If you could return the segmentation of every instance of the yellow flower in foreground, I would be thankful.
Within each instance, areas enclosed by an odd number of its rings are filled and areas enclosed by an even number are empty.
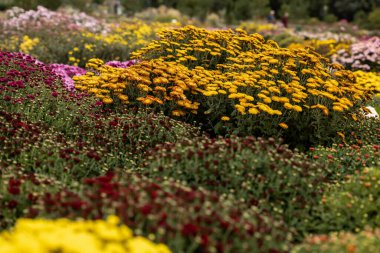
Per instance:
[[[168,247],[162,244],[156,244],[142,237],[133,237],[132,232],[129,228],[124,225],[119,225],[119,219],[115,216],[110,216],[106,221],[102,220],[90,221],[73,221],[66,219],[51,220],[37,219],[19,219],[12,230],[0,233],[0,252],[3,253],[45,252],[78,253],[142,253],[170,253]]]
[[[128,251],[126,252],[131,253],[170,253],[170,251],[166,246],[162,244],[158,244],[158,245],[142,237],[137,237],[132,240],[129,241],[127,245]]]
[[[229,121],[230,119],[230,117],[226,116],[222,116],[221,119],[223,121]]]
[[[288,125],[286,123],[282,122],[279,124],[280,127],[284,129],[288,129]]]

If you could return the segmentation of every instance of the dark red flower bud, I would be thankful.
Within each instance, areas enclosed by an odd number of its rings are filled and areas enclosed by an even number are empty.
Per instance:
[[[18,203],[16,200],[10,200],[8,203],[8,207],[9,209],[13,209],[17,207]]]
[[[188,224],[183,225],[182,230],[182,234],[185,236],[194,236],[198,233],[199,229],[199,227],[194,224],[190,223],[186,223]]]

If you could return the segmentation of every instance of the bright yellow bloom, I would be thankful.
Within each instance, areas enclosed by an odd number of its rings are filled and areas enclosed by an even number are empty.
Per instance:
[[[335,111],[341,112],[345,109],[341,107],[342,106],[334,105],[333,108],[334,112]]]
[[[113,101],[113,99],[109,97],[104,97],[102,100],[103,103],[107,104],[111,104]]]
[[[254,115],[258,114],[261,112],[256,108],[249,108],[248,113]]]
[[[221,119],[223,121],[229,121],[230,119],[230,117],[226,116],[222,116]]]
[[[302,112],[302,107],[298,105],[294,105],[293,108],[294,111],[298,112]]]
[[[284,106],[284,108],[289,110],[293,109],[293,106],[289,103],[285,103]]]
[[[153,103],[154,101],[154,100],[149,98],[145,98],[145,99],[141,101],[144,105],[149,105]]]
[[[244,115],[245,113],[245,107],[241,105],[237,104],[236,106],[235,104],[235,107],[240,113]]]
[[[272,102],[272,100],[268,97],[267,97],[263,99],[263,102],[268,104]]]
[[[284,129],[288,129],[288,125],[286,123],[282,122],[278,124],[280,125],[279,126]]]
[[[271,68],[270,73],[274,74],[278,74],[279,73],[277,69],[272,69]]]
[[[115,216],[111,216],[105,221],[101,220],[91,221],[73,221],[66,219],[51,220],[37,219],[19,219],[12,230],[0,233],[0,252],[5,253],[42,252],[81,253],[138,253],[142,252],[157,253],[170,253],[169,248],[162,244],[156,244],[142,237],[133,237],[132,232],[129,228],[124,225],[119,225],[119,219]]]

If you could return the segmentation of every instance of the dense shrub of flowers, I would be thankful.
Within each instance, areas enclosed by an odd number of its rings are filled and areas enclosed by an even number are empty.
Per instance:
[[[79,186],[70,186],[55,193],[42,187],[29,198],[31,188],[25,188],[28,180],[9,179],[9,183],[12,187],[12,195],[5,193],[6,198],[15,198],[24,202],[11,206],[13,213],[17,209],[19,214],[29,217],[59,217],[93,219],[98,219],[108,215],[118,215],[122,222],[134,230],[137,235],[152,236],[156,242],[162,242],[166,244],[175,252],[288,252],[291,235],[283,222],[274,220],[268,215],[253,207],[249,208],[234,197],[229,195],[220,196],[214,193],[198,188],[193,188],[174,180],[150,180],[127,173],[120,175],[109,173],[103,176],[85,179]],[[1,206],[6,211],[11,207]]]
[[[5,231],[0,234],[0,252],[5,253],[40,252],[52,253],[57,252],[66,253],[70,253],[74,252],[81,253],[89,252],[94,253],[109,253],[113,252],[124,253],[170,253],[171,251],[164,244],[155,244],[143,237],[134,237],[131,230],[124,225],[119,225],[119,219],[115,216],[109,216],[106,221],[101,220],[93,221],[73,221],[66,219],[49,220],[43,219],[22,219],[18,220],[14,228],[10,231]]]
[[[24,170],[48,174],[62,180],[69,180],[76,179],[91,175],[97,175],[111,168],[131,167],[137,164],[143,159],[147,150],[162,142],[169,141],[175,141],[186,137],[190,138],[198,135],[197,129],[161,115],[155,115],[144,113],[131,114],[126,113],[120,116],[108,115],[108,119],[104,117],[93,119],[85,117],[73,122],[73,126],[67,125],[71,132],[65,135],[41,123],[35,124],[28,122],[19,114],[9,114],[0,110],[0,143],[2,147],[0,158],[0,167],[6,168],[16,165]]]
[[[107,160],[108,168],[116,167],[121,168],[134,166],[144,159],[146,151],[160,143],[169,142],[175,142],[185,138],[192,138],[201,134],[199,128],[193,126],[170,118],[160,113],[155,114],[141,110],[136,112],[129,110],[121,110],[116,113],[103,113],[93,118],[89,117],[82,118],[72,129],[71,134],[75,140],[84,141],[83,145],[93,145],[97,146],[99,151],[104,150],[103,157]]]
[[[0,105],[8,113],[21,113],[27,116],[25,119],[35,123],[41,120],[58,130],[64,129],[74,121],[76,116],[82,115],[84,112],[89,113],[93,112],[92,108],[96,101],[83,94],[73,91],[68,91],[62,83],[60,75],[54,74],[54,66],[49,66],[44,64],[33,57],[20,53],[0,52],[0,72],[1,76],[0,91]]]
[[[322,252],[327,253],[375,253],[379,251],[380,245],[380,229],[371,230],[373,229],[368,229],[357,234],[351,233],[333,233],[326,235],[314,235],[307,237],[303,243],[299,245],[292,249],[291,253],[318,253]]]
[[[16,15],[4,21],[4,25],[0,25],[0,49],[10,51],[20,51],[30,54],[46,63],[58,63],[76,65],[83,67],[86,61],[95,57],[101,58],[107,61],[127,61],[131,52],[148,44],[151,39],[155,38],[156,32],[169,27],[178,27],[180,24],[152,22],[154,23],[147,23],[137,20],[123,21],[119,23],[111,23],[111,24],[88,17],[91,21],[81,14],[76,16],[47,10],[40,6],[36,12],[32,10],[18,16]]]
[[[302,42],[298,43],[292,43],[287,47],[296,49],[302,47],[310,47],[320,54],[326,57],[330,57],[334,54],[339,50],[343,49],[347,49],[349,48],[349,44],[333,40],[318,40],[314,39],[310,40],[306,40]]]
[[[369,144],[361,146],[357,145],[351,145],[347,146],[343,144],[335,144],[331,147],[323,147],[311,148],[311,152],[309,152],[311,159],[327,162],[330,169],[334,171],[333,178],[341,180],[346,176],[354,173],[361,170],[366,167],[375,166],[380,159],[380,155],[379,151],[380,147],[378,140],[377,144]]]
[[[265,38],[274,40],[280,47],[288,47],[290,44],[295,43],[302,43],[304,40],[295,36],[292,34],[288,32],[284,32],[282,33],[276,34],[272,36],[266,36]],[[287,29],[286,31],[288,31]]]
[[[60,78],[67,89],[72,90],[74,89],[74,82],[71,78],[78,75],[82,75],[86,73],[86,70],[76,66],[74,66],[63,64],[50,64],[49,66],[51,67],[53,72],[60,77]]]
[[[175,22],[185,23],[189,22],[189,17],[182,13],[178,10],[173,8],[167,7],[164,5],[162,5],[157,8],[151,8],[153,7],[148,8],[136,13],[134,13],[134,16],[139,19],[149,21],[164,22],[168,22],[177,23]]]
[[[365,118],[364,120],[360,120],[347,123],[347,132],[344,132],[343,135],[340,135],[340,141],[336,140],[336,143],[342,142],[349,145],[357,145],[361,146],[363,145],[380,144],[380,135],[379,118]],[[363,110],[364,118],[370,111],[368,110]],[[365,109],[367,108],[362,108]]]
[[[239,28],[245,30],[248,34],[258,33],[264,36],[268,35],[275,36],[275,35],[283,30],[281,25],[268,23],[251,22],[243,22],[239,24]]]
[[[0,110],[0,143],[2,150],[0,157],[0,166],[4,169],[15,165],[27,171],[42,173],[46,173],[53,177],[63,180],[71,180],[77,178],[81,178],[88,175],[98,175],[102,172],[107,169],[107,164],[102,157],[106,152],[104,148],[100,146],[95,146],[90,143],[84,142],[78,142],[69,139],[41,124],[37,124],[29,123],[16,114],[9,114]]]
[[[336,54],[332,56],[332,60],[343,65],[348,68],[353,69],[368,71],[380,71],[380,37],[371,37],[369,38],[355,43],[350,46],[349,50],[339,50]]]
[[[328,28],[324,28],[323,32],[322,29],[318,30],[310,30],[300,31],[294,34],[294,36],[296,36],[304,40],[318,40],[322,41],[327,40],[332,40],[344,43],[348,43],[349,44],[353,43],[357,41],[357,38],[351,34],[346,32],[336,32],[338,31],[333,32]]]
[[[367,168],[353,175],[348,175],[347,180],[333,187],[325,195],[322,199],[316,215],[312,229],[320,233],[324,233],[332,231],[339,231],[344,230],[353,231],[357,231],[368,226],[375,228],[380,226],[379,204],[380,188],[380,169],[377,167],[370,167],[372,168]]]
[[[85,29],[94,32],[101,31],[105,28],[104,24],[100,21],[84,13],[79,13],[67,14],[49,10],[42,6],[38,6],[36,10],[30,10],[26,11],[21,8],[15,7],[10,9],[6,11],[7,19],[3,21],[2,26],[6,34],[10,34],[16,32],[25,32],[31,29],[37,29],[35,30],[46,29],[53,29],[58,27],[61,28],[65,27],[68,29]]]
[[[257,206],[285,219],[288,224],[302,230],[303,225],[307,222],[307,214],[311,206],[318,202],[323,192],[323,183],[329,181],[330,171],[321,163],[311,161],[303,154],[289,150],[286,145],[280,144],[273,139],[265,140],[251,137],[241,138],[233,137],[215,139],[199,138],[170,144],[158,145],[147,159],[146,163],[142,167],[139,172],[152,178],[170,177],[185,181],[195,187],[201,187],[224,194],[231,194],[247,203]]]
[[[94,73],[75,78],[77,88],[95,94],[106,103],[129,103],[140,106],[154,106],[164,112],[191,122],[196,121],[213,134],[225,134],[283,136],[288,143],[306,146],[315,143],[325,143],[331,141],[344,126],[348,118],[354,117],[360,107],[369,99],[371,91],[355,83],[354,75],[337,64],[331,64],[324,58],[310,49],[302,49],[292,50],[278,47],[276,43],[270,40],[266,41],[258,34],[248,35],[242,30],[209,31],[189,26],[181,29],[167,30],[159,34],[161,39],[132,54],[137,58],[144,60],[127,69],[121,70],[108,67],[98,60],[90,60],[87,66],[95,70]]]
[[[347,124],[347,132],[341,133],[339,137],[332,146],[328,147],[319,146],[315,147],[310,147],[308,154],[311,159],[327,163],[329,168],[335,172],[332,174],[332,178],[339,181],[345,178],[346,175],[350,175],[367,167],[375,166],[380,159],[379,149],[380,147],[380,131],[379,120],[375,118],[369,118]]]
[[[365,86],[375,91],[376,95],[380,97],[380,73],[376,72],[365,72],[361,70],[357,70],[359,71],[355,71],[354,74],[356,78],[356,82],[361,85]]]
[[[378,209],[380,128],[378,119],[370,119],[365,105],[378,106],[378,78],[376,72],[352,71],[326,59],[342,47],[347,49],[350,41],[289,37],[286,43],[301,42],[282,49],[277,43],[258,34],[249,34],[241,29],[231,30],[202,29],[189,26],[181,29],[162,30],[166,27],[178,27],[178,23],[167,24],[145,23],[135,20],[112,24],[99,23],[97,31],[83,24],[70,25],[76,20],[64,20],[70,15],[47,11],[40,7],[36,12],[14,11],[12,20],[21,20],[16,27],[0,25],[0,48],[40,56],[46,64],[24,53],[0,52],[0,230],[9,229],[21,218],[37,218],[38,230],[32,230],[32,221],[21,220],[13,230],[0,233],[0,252],[42,250],[43,246],[51,246],[46,252],[56,252],[55,245],[61,245],[60,251],[79,250],[123,252],[142,252],[143,248],[155,252],[161,247],[165,253],[168,249],[154,243],[164,243],[174,252],[204,253],[227,252],[288,252],[310,234],[322,234],[308,238],[294,250],[355,251],[371,252],[378,242],[369,238],[370,233],[330,235],[332,231],[358,232],[367,226],[379,227]],[[129,231],[129,237],[122,241],[113,239],[119,231]],[[291,34],[290,30],[280,34],[269,28],[267,36]],[[352,240],[352,244],[336,243],[338,237]],[[373,52],[355,48],[354,44],[349,50],[362,50],[371,59]],[[66,220],[50,221],[38,218],[83,220],[79,222]],[[148,44],[158,30],[159,39]],[[75,228],[76,235],[68,234],[69,228]],[[101,219],[115,214],[106,223]],[[268,136],[283,137],[285,144],[280,140]],[[129,60],[130,51],[134,51],[133,60]],[[26,226],[34,235],[26,234]],[[30,19],[31,26],[26,26],[26,19]],[[38,246],[39,238],[46,244]],[[298,147],[309,152],[300,153]]]
[[[131,66],[137,63],[135,60],[130,60],[128,61],[121,62],[119,61],[111,61],[104,63],[107,65],[112,66],[110,67],[121,68],[126,68]]]
[[[112,167],[128,167],[133,165],[143,158],[145,151],[159,143],[167,141],[175,141],[182,138],[191,138],[199,134],[199,129],[158,114],[132,110],[127,110],[120,108],[117,114],[101,108],[102,103],[77,92],[67,90],[60,82],[61,75],[56,75],[57,65],[47,66],[41,63],[36,63],[36,59],[24,55],[20,53],[2,53],[0,60],[0,73],[4,73],[0,104],[2,108],[0,112],[0,126],[2,130],[0,134],[3,151],[0,155],[0,164],[5,167],[17,164],[24,169],[30,171],[46,172],[59,178],[67,178],[67,175],[77,178],[90,175],[96,175]],[[72,67],[61,71],[78,70]]]

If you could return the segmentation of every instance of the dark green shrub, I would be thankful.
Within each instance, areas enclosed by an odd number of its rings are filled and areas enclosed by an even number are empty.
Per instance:
[[[163,178],[170,177],[187,182],[194,187],[201,187],[226,195],[231,194],[237,198],[244,200],[247,204],[257,206],[285,219],[289,226],[302,230],[305,222],[307,223],[310,207],[318,203],[323,192],[323,183],[327,181],[331,174],[323,163],[310,161],[304,154],[289,150],[286,145],[280,144],[273,139],[266,140],[249,137],[244,138],[232,137],[214,139],[200,138],[157,146],[148,157],[139,170],[141,174],[154,178]]]
[[[0,11],[4,11],[11,7],[9,4],[5,3],[0,3]]]
[[[326,14],[328,15],[324,16],[323,21],[327,22],[328,23],[334,23],[338,21],[338,18],[333,14]]]
[[[13,4],[16,6],[18,6],[27,10],[32,9],[34,9],[39,5],[43,6],[49,9],[55,10],[59,7],[60,7],[63,2],[63,0],[56,0],[52,1],[48,0],[13,0]]]
[[[369,13],[367,23],[367,28],[372,29],[380,29],[380,8],[376,8],[371,12]]]

